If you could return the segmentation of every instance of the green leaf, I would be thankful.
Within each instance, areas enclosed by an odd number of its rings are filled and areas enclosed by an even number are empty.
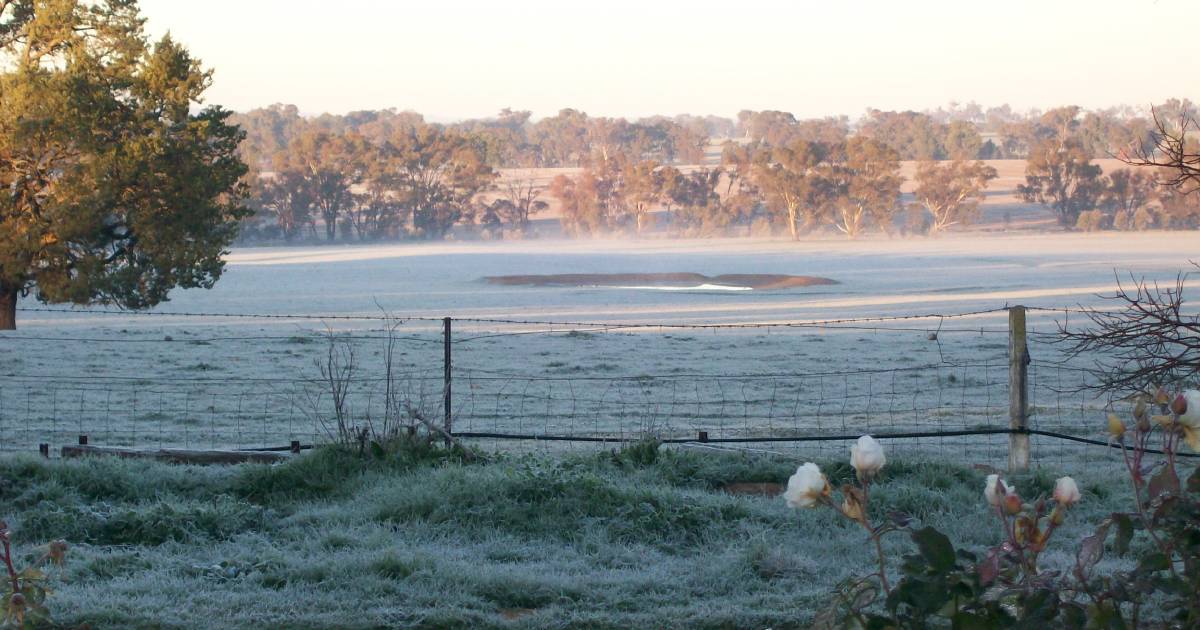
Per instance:
[[[1083,539],[1077,554],[1077,565],[1076,572],[1078,577],[1085,578],[1102,556],[1104,544],[1112,520],[1108,519],[1099,526],[1094,534]]]
[[[1148,487],[1149,496],[1153,499],[1166,494],[1178,494],[1180,489],[1180,482],[1173,466],[1169,465],[1164,465],[1150,480]]]
[[[999,556],[997,550],[993,549],[981,563],[977,566],[977,570],[981,585],[986,587],[992,583],[999,574],[1000,570]]]
[[[913,533],[912,537],[922,556],[928,563],[933,570],[939,573],[944,573],[954,568],[955,564],[955,551],[948,537],[932,527],[927,526]]]
[[[1074,602],[1065,602],[1062,608],[1062,618],[1063,626],[1069,628],[1083,628],[1086,623],[1086,610],[1081,604]]]
[[[1134,531],[1133,521],[1128,514],[1112,514],[1112,520],[1117,526],[1117,530],[1115,538],[1115,548],[1118,555],[1123,555],[1128,552],[1129,547]]]
[[[1153,552],[1142,557],[1138,564],[1138,570],[1141,572],[1152,572],[1169,570],[1170,562],[1167,556],[1160,552]]]
[[[898,528],[905,528],[914,520],[911,516],[903,512],[897,511],[892,511],[887,513],[887,516],[890,522]]]

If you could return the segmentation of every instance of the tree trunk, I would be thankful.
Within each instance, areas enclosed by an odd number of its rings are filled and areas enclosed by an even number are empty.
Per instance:
[[[14,287],[10,287],[4,283],[0,283],[0,330],[16,330],[16,307],[19,295],[18,290]]]

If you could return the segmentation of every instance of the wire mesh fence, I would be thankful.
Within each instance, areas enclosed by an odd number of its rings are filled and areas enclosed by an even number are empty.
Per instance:
[[[814,321],[680,324],[418,317],[159,313],[160,321],[185,317],[188,325],[93,327],[85,334],[25,333],[0,334],[0,347],[12,360],[0,386],[0,449],[29,451],[40,444],[67,445],[86,434],[92,443],[117,446],[246,449],[330,441],[339,422],[354,427],[427,421],[486,449],[576,448],[648,438],[722,448],[785,450],[814,457],[844,453],[845,441],[867,432],[890,441],[889,449],[1002,468],[1008,458],[1012,425],[1008,309]],[[1087,389],[1091,375],[1086,359],[1065,357],[1052,341],[1061,319],[1056,312],[1035,312],[1029,323],[1028,408],[1034,463],[1056,465],[1116,461],[1099,435],[1105,411],[1116,403]]]

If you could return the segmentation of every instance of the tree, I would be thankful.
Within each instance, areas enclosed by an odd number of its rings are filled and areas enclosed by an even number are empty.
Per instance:
[[[927,115],[911,111],[901,112],[889,112],[871,109],[860,124],[860,133],[876,140],[892,148],[898,155],[900,159],[913,160],[943,159],[946,151],[942,145],[942,139],[946,134],[945,130]]]
[[[760,152],[755,167],[754,176],[760,188],[767,193],[769,199],[786,214],[786,225],[793,240],[799,240],[801,214],[804,214],[804,225],[807,230],[815,225],[823,205],[818,198],[822,187],[817,170],[824,160],[827,150],[823,144],[797,140],[784,147],[778,147],[768,152]]]
[[[684,174],[668,166],[663,172],[664,190],[664,197],[668,205],[673,204],[677,206],[672,218],[674,228],[685,235],[706,236],[721,232],[739,218],[735,209],[724,203],[718,192],[724,172],[720,169],[700,169]]]
[[[879,141],[867,137],[857,136],[850,139],[845,146],[833,152],[834,157],[828,167],[834,211],[832,216],[834,227],[852,238],[859,236],[872,218],[886,232],[890,234],[898,204],[903,179],[899,174],[899,161],[895,150]]]
[[[242,204],[245,192],[239,181],[247,168],[236,155],[242,133],[228,121],[230,113],[216,106],[192,112],[212,78],[186,50],[167,36],[152,45],[145,39],[135,3],[123,1],[21,0],[0,2],[0,183],[7,194],[0,196],[0,329],[15,329],[17,300],[32,291],[44,302],[101,303],[142,310],[163,301],[172,287],[211,287],[223,272],[222,254],[235,237],[240,219],[250,213]]]
[[[1175,187],[1166,186],[1161,188],[1159,194],[1161,227],[1172,229],[1195,229],[1200,228],[1200,192],[1194,191],[1188,191]]]
[[[952,122],[947,126],[943,143],[946,156],[952,160],[973,160],[979,158],[984,145],[982,138],[975,125],[965,121],[957,120]]]
[[[282,173],[295,173],[304,178],[323,222],[327,241],[335,241],[338,222],[354,203],[350,188],[363,180],[366,143],[362,137],[352,133],[344,135],[312,128],[300,134],[284,153],[278,156],[275,169]]]
[[[251,201],[257,210],[268,215],[286,241],[291,243],[302,228],[312,223],[312,212],[315,201],[307,179],[299,172],[290,170],[256,178],[251,186]]]
[[[526,173],[521,176],[514,176],[504,179],[500,188],[504,196],[496,201],[493,206],[498,216],[513,229],[522,236],[529,236],[531,229],[531,216],[548,208],[548,203],[540,199],[545,187],[538,185],[532,173]]]
[[[1037,203],[1051,207],[1061,226],[1072,227],[1076,225],[1080,213],[1095,208],[1103,191],[1102,169],[1093,163],[1081,145],[1074,141],[1044,140],[1032,150],[1026,164],[1026,184],[1017,186],[1021,197],[1028,203]]]
[[[1160,180],[1163,185],[1181,190],[1185,194],[1200,190],[1200,142],[1196,130],[1200,128],[1197,122],[1195,106],[1188,101],[1172,101],[1160,108],[1152,109],[1154,128],[1150,133],[1151,147],[1137,145],[1127,148],[1118,155],[1119,159],[1133,166],[1152,167],[1164,175]],[[1177,117],[1173,123],[1163,109],[1177,111]]]
[[[610,228],[610,217],[602,200],[605,186],[589,169],[585,169],[578,177],[572,178],[562,174],[557,175],[551,182],[550,194],[560,201],[561,221],[564,233],[572,237],[600,234]]]
[[[988,182],[997,177],[997,170],[979,161],[956,160],[942,165],[932,161],[926,161],[919,164],[915,176],[916,188],[913,193],[917,201],[931,216],[930,233],[938,233],[954,225],[967,225],[978,216],[978,205],[983,199]]]
[[[496,174],[484,161],[483,152],[470,136],[451,130],[445,130],[433,125],[424,125],[413,129],[401,131],[388,140],[382,150],[390,165],[389,181],[403,206],[408,208],[414,234],[427,239],[443,238],[457,222],[473,219],[475,197],[490,186]]]
[[[1148,173],[1129,169],[1118,169],[1104,178],[1104,190],[1099,203],[1099,207],[1114,225],[1120,227],[1133,226],[1135,217],[1153,200],[1156,186],[1154,177]]]
[[[625,211],[633,216],[635,224],[635,233],[642,234],[645,224],[645,219],[653,205],[657,204],[661,196],[663,185],[662,175],[658,171],[661,165],[651,160],[634,161],[625,159],[621,169],[619,192]]]

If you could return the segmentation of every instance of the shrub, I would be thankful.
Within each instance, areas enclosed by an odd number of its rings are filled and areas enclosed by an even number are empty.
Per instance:
[[[35,565],[30,565],[19,571],[14,566],[14,553],[11,542],[11,533],[5,521],[0,521],[0,562],[3,566],[3,587],[0,587],[0,625],[5,626],[12,625],[20,629],[49,621],[49,611],[45,603],[47,596],[53,592],[46,585],[48,576],[35,566],[47,562],[58,565],[63,565],[68,544],[60,540],[49,543],[45,552]]]
[[[857,486],[842,486],[843,503],[833,501],[830,486],[815,465],[806,464],[789,483],[788,503],[804,507],[825,505],[862,524],[876,545],[880,570],[867,576],[846,581],[837,588],[830,607],[815,620],[818,627],[863,628],[922,628],[937,626],[993,628],[1037,626],[1107,628],[1170,627],[1200,627],[1200,468],[1181,482],[1176,455],[1182,443],[1200,450],[1200,390],[1170,396],[1161,389],[1136,401],[1130,426],[1113,414],[1108,419],[1109,434],[1120,443],[1133,488],[1135,511],[1111,514],[1079,545],[1073,570],[1066,574],[1041,569],[1038,559],[1082,495],[1070,477],[1058,479],[1052,493],[1028,501],[996,474],[989,476],[983,493],[1000,526],[1002,541],[981,556],[955,547],[946,535],[931,527],[911,530],[908,517],[895,513],[883,524],[872,526],[868,518],[869,478]],[[890,586],[879,538],[890,531],[907,530],[916,551],[905,556],[896,586]],[[1118,555],[1135,550],[1135,568],[1104,574],[1096,570],[1109,539]],[[1152,442],[1159,442],[1164,461],[1148,461]]]

